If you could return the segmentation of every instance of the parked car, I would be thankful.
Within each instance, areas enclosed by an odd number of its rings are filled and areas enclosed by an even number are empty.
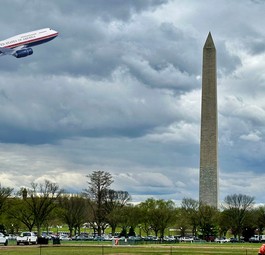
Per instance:
[[[68,241],[72,240],[68,235],[64,234],[60,234],[59,237],[59,239],[64,241]]]
[[[193,242],[194,238],[189,236],[183,236],[185,237],[180,237],[179,241],[182,242]]]
[[[265,240],[265,235],[256,235],[252,236],[250,239],[249,237],[249,242],[256,243],[260,242],[264,242]]]
[[[129,235],[128,240],[139,241],[144,239],[140,236],[130,236]]]
[[[149,236],[144,237],[144,240],[147,241],[157,241],[160,239],[158,237],[149,235]]]
[[[37,244],[37,237],[34,232],[22,232],[21,235],[16,238],[17,244],[17,245],[22,244]]]
[[[10,234],[5,237],[9,240],[16,240],[17,236],[13,234]]]
[[[239,241],[238,240],[237,238],[231,237],[230,240],[231,243],[235,243]]]
[[[104,235],[102,237],[104,242],[105,241],[112,241],[112,239],[113,239],[111,235]]]
[[[97,234],[94,238],[94,241],[103,241],[107,240],[107,237],[105,235],[99,236]],[[106,238],[106,239],[105,240],[105,238]],[[112,240],[112,239],[111,238],[111,240]]]
[[[79,241],[83,241],[94,240],[94,237],[90,235],[86,234],[79,234],[81,235],[77,235],[73,238],[71,239],[74,240]]]
[[[230,239],[229,239],[225,237],[221,237],[219,238],[215,238],[215,240],[214,241],[218,243],[226,243],[230,242]]]
[[[0,244],[2,244],[6,246],[8,245],[8,239],[4,234],[0,232]]]
[[[163,239],[165,241],[176,241],[176,238],[173,236],[164,236]]]
[[[193,240],[193,242],[206,242],[206,240],[204,240],[198,237],[194,237]]]
[[[41,235],[42,238],[47,238],[45,239],[51,240],[52,238],[53,237],[45,232],[44,231]]]

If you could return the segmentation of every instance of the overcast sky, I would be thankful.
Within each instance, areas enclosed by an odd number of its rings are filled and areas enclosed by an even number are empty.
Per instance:
[[[129,191],[134,202],[142,201],[150,197],[175,200],[178,204],[185,196],[198,200],[201,90],[202,48],[210,30],[217,50],[218,84],[220,202],[228,195],[239,193],[254,196],[257,203],[264,203],[265,167],[265,21],[265,1],[261,0],[103,0],[1,0],[0,19],[1,27],[0,40],[22,33],[42,28],[49,27],[59,32],[59,36],[51,42],[33,48],[33,55],[19,59],[9,56],[0,57],[0,185],[16,188],[29,187],[31,182],[41,183],[46,179],[57,183],[68,192],[80,192],[87,187],[87,175],[96,170],[108,171],[112,174],[114,181],[112,189]]]

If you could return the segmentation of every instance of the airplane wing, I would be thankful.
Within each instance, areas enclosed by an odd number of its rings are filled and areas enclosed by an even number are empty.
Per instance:
[[[0,51],[1,55],[3,55],[12,54],[14,51],[15,50],[7,48],[1,47],[0,46]]]
[[[7,55],[12,55],[18,50],[20,50],[26,47],[27,46],[23,45],[15,48],[9,49],[11,48],[0,47],[0,56]]]

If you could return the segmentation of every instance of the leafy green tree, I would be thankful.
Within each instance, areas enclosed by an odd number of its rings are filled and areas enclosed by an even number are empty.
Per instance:
[[[27,231],[32,231],[35,224],[35,220],[33,211],[31,209],[27,204],[24,199],[22,199],[18,197],[14,198],[9,201],[10,206],[9,210],[8,217],[11,222],[20,222],[29,230]],[[21,192],[25,189],[21,189],[17,194],[19,196],[23,193]]]
[[[134,227],[131,226],[129,229],[128,236],[136,236]]]
[[[148,236],[150,232],[151,231],[154,224],[153,223],[153,219],[150,217],[152,212],[155,208],[155,200],[151,198],[145,201],[140,203],[138,206],[140,208],[141,214],[141,225],[143,230],[146,234]]]
[[[19,199],[15,197],[14,197],[7,199],[7,202],[6,209],[2,214],[0,218],[1,220],[0,222],[3,222],[4,226],[5,225],[7,233],[10,234],[14,234],[18,232],[17,230],[20,229],[21,225],[22,225],[21,221],[19,221],[16,219],[12,217],[11,212],[13,209],[13,201],[17,199]]]
[[[128,237],[127,232],[127,230],[125,226],[123,226],[120,233],[120,237]]]
[[[59,208],[58,213],[59,217],[63,220],[63,222],[67,224],[70,232],[70,236],[74,235],[73,234],[73,230],[75,230],[75,234],[80,234],[80,230],[81,226],[85,223],[86,219],[87,211],[87,202],[84,198],[77,195],[75,196],[64,196],[59,199],[59,204],[60,210]]]
[[[253,211],[255,222],[254,221],[255,226],[259,231],[260,236],[262,234],[265,227],[265,206],[259,206],[259,207],[254,209]]]
[[[141,209],[140,211],[139,207],[132,205],[127,205],[125,208],[127,212],[127,225],[131,227],[134,231],[135,230],[137,226],[141,223]]]
[[[182,236],[185,236],[188,230],[192,228],[190,224],[190,222],[188,218],[187,219],[186,214],[187,213],[183,212],[183,209],[179,207],[180,208],[176,208],[176,228],[178,228],[180,232],[181,237]]]
[[[199,227],[202,234],[203,238],[204,239],[208,241],[212,241],[215,236],[216,236],[218,231],[217,228],[217,224],[218,210],[214,207],[204,204],[200,204],[199,209],[198,216],[199,222]]]
[[[128,192],[126,191],[117,191],[110,189],[108,190],[107,191],[107,197],[105,202],[106,214],[107,212],[106,218],[112,230],[112,235],[114,235],[116,230],[117,225],[122,222],[121,221],[120,212],[123,207],[127,205],[131,198]]]
[[[256,234],[262,235],[264,233],[265,223],[265,206],[257,206],[259,207],[252,208],[252,209],[248,211],[244,225],[242,228],[243,230],[242,235],[247,242],[251,236],[252,237],[255,233]]]
[[[164,237],[165,229],[174,223],[176,218],[175,217],[175,204],[170,200],[166,201],[161,199],[160,200],[156,200],[152,198],[148,199],[144,202],[140,203],[140,207],[146,215],[145,219],[147,223],[155,233],[157,237],[159,232],[162,238]]]
[[[121,212],[122,208],[115,207],[115,208],[111,209],[113,210],[109,212],[106,217],[106,220],[109,224],[111,228],[111,232],[114,237],[116,230],[116,229],[121,222]]]
[[[199,216],[198,218],[199,210],[199,203],[198,201],[191,198],[183,198],[181,205],[180,215],[183,223],[183,226],[180,227],[183,229],[188,225],[190,225],[192,229],[192,232],[194,236],[197,236],[197,228],[199,224]],[[186,225],[185,223],[186,221]]]
[[[221,211],[219,214],[219,215],[217,219],[219,229],[218,230],[219,237],[221,237],[226,236],[227,232],[230,228],[230,225],[228,221],[227,222],[227,218],[226,215],[224,211]]]
[[[130,204],[121,208],[119,212],[119,224],[122,228],[123,229],[123,233],[126,232],[127,234],[127,229],[131,229],[131,232],[129,231],[128,235],[132,235],[132,233],[136,227],[141,221],[139,213],[140,211],[138,207]]]

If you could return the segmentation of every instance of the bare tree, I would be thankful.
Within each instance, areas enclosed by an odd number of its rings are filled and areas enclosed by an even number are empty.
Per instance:
[[[89,179],[88,184],[88,189],[85,189],[84,192],[88,199],[90,207],[92,211],[93,216],[91,224],[95,228],[97,229],[97,233],[100,237],[106,226],[106,218],[107,212],[106,207],[105,205],[107,200],[109,187],[113,182],[112,176],[109,172],[99,171],[93,171],[92,174],[86,175]]]
[[[27,227],[28,231],[32,231],[33,228],[35,224],[35,219],[32,210],[27,206],[26,202],[19,197],[18,197],[17,197],[10,200],[10,207],[8,213],[8,218],[12,220],[12,221],[16,221],[23,224]],[[22,194],[22,190],[25,190],[23,189],[22,189],[16,194],[19,196]]]
[[[254,197],[248,196],[249,195],[237,194],[232,194],[234,195],[229,195],[225,197],[223,206],[225,216],[228,222],[229,222],[235,237],[238,236],[239,239],[241,235],[243,230],[244,225],[250,212],[253,207],[254,203]]]
[[[6,187],[2,187],[0,183],[0,214],[4,209],[4,207],[8,198],[9,197],[10,197],[13,191],[13,188]]]
[[[39,183],[41,184],[33,183],[31,185],[31,189],[29,189],[28,188],[26,198],[24,194],[24,198],[23,200],[28,208],[28,209],[32,214],[34,218],[34,222],[37,228],[38,236],[40,235],[40,231],[41,227],[45,221],[47,221],[49,216],[56,207],[57,205],[56,201],[61,195],[63,191],[63,190],[58,188],[60,187],[55,183],[51,183],[50,181],[46,180],[45,180],[44,184]]]
[[[107,210],[110,211],[115,207],[119,206],[123,206],[127,204],[131,199],[130,195],[129,194],[127,191],[117,191],[110,189],[108,190],[107,191],[107,195],[105,203],[106,205]]]

